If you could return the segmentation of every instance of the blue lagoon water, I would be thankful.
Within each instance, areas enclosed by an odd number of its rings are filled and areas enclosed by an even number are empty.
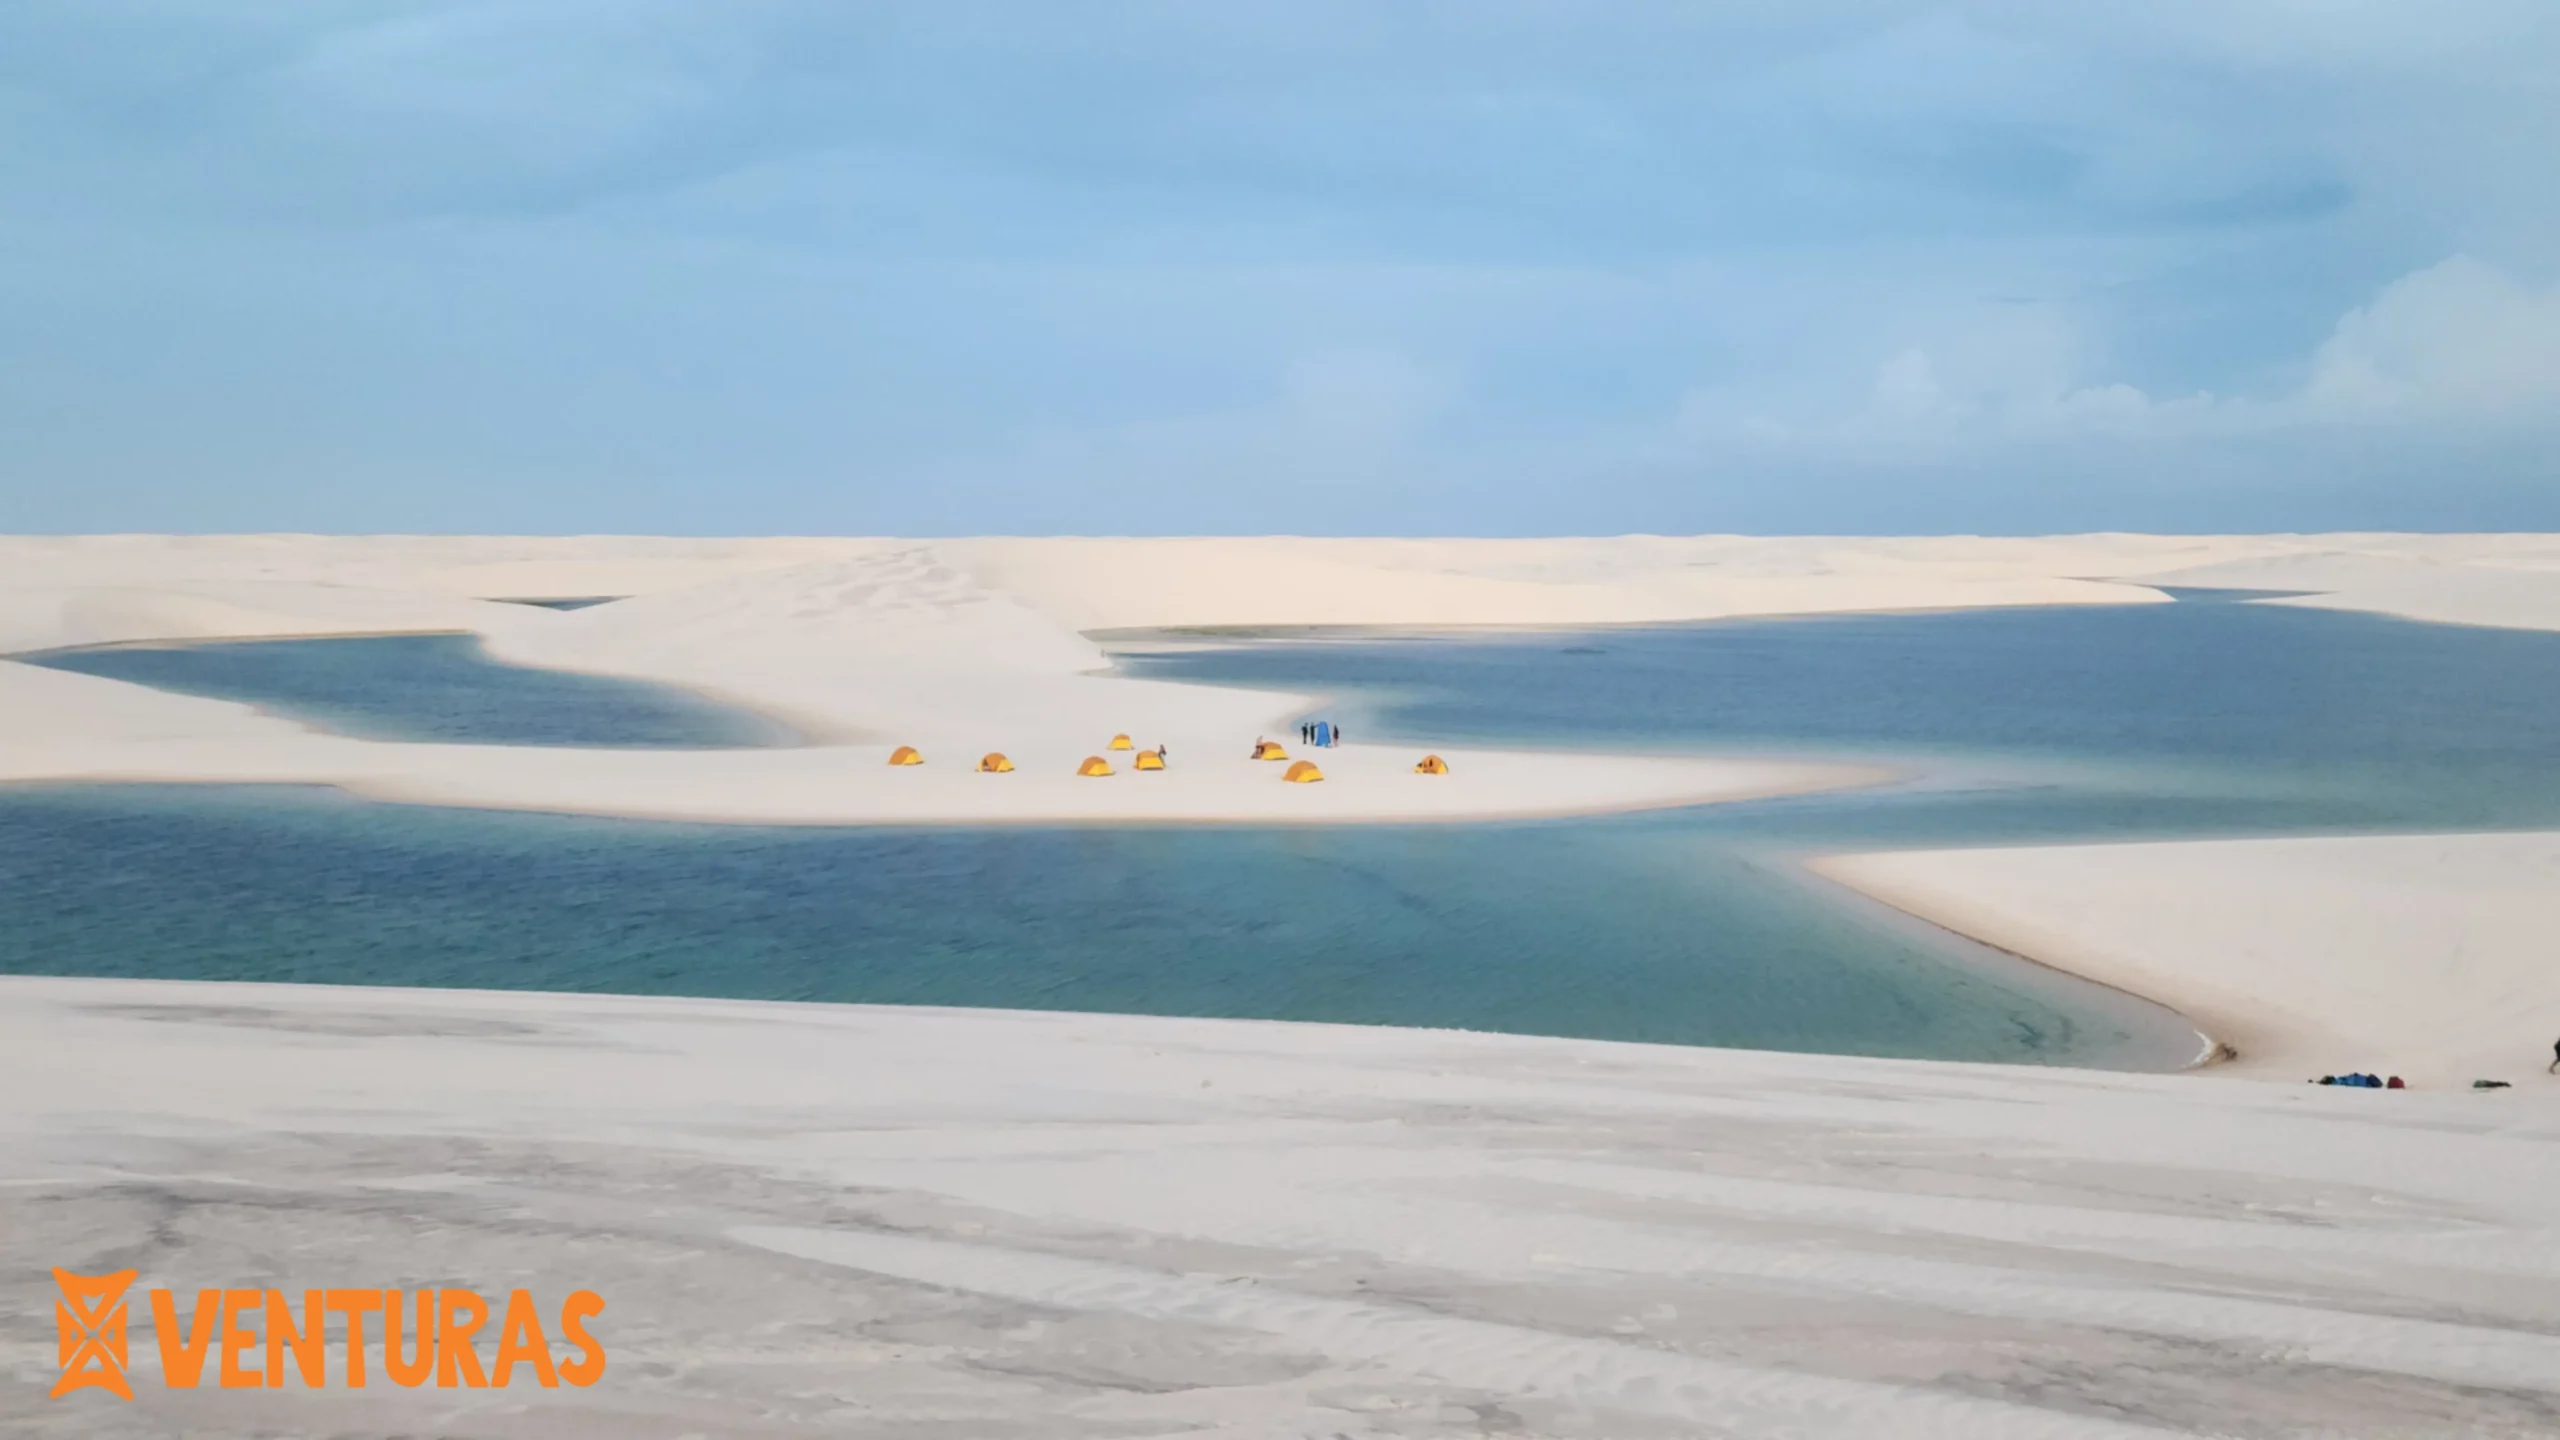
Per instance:
[[[786,745],[797,738],[776,722],[666,687],[607,677],[503,664],[490,658],[473,635],[431,634],[94,648],[19,657],[33,663],[195,695],[249,703],[332,732],[375,740],[626,748],[720,748]]]
[[[1780,868],[1764,869],[1660,821],[1482,827],[800,830],[654,824],[385,805],[320,791],[179,787],[65,787],[16,793],[0,806],[0,971],[573,990],[1329,1020],[1872,1053],[2174,1065],[2193,1057],[2193,1038],[2172,1022],[2014,962],[1964,960],[1917,927],[1833,903]]]
[[[1357,739],[1651,752],[1815,755],[1899,765],[1919,779],[1890,791],[1697,811],[1710,828],[1863,844],[2542,826],[2560,819],[2560,634],[2421,624],[2341,611],[2220,602],[1814,618],[1501,636],[1271,641],[1123,657],[1123,667],[1150,677],[1263,686],[1325,695]]]
[[[2560,636],[2437,627],[2294,608],[2219,604],[1764,622],[1561,634],[1300,640],[1125,655],[1135,673],[1322,693],[1355,738],[1689,752],[1817,753],[1893,762],[1912,778],[1880,790],[1580,821],[1478,826],[804,830],[592,820],[386,805],[314,791],[194,787],[30,786],[0,793],[0,971],[506,987],[1338,1020],[1837,1052],[2166,1068],[2191,1058],[2194,1036],[2163,1011],[1962,942],[1804,877],[1794,858],[1822,848],[2560,823]]]

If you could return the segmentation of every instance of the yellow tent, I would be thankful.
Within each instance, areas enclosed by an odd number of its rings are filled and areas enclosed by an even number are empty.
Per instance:
[[[1125,733],[1114,735],[1106,748],[1117,751],[1126,751],[1133,748],[1131,737]]]
[[[1160,752],[1153,750],[1137,752],[1134,763],[1134,769],[1141,771],[1160,771],[1165,769],[1165,764]]]
[[[1278,743],[1266,740],[1258,740],[1251,755],[1251,759],[1272,761],[1285,760],[1289,757]]]
[[[1080,765],[1076,773],[1080,776],[1087,777],[1109,776],[1115,773],[1110,763],[1100,756],[1089,756]]]
[[[977,768],[982,773],[1002,773],[1011,772],[1016,768],[1007,756],[1000,752],[990,752],[982,758]]]
[[[894,750],[887,761],[890,766],[911,766],[924,764],[921,754],[911,746],[901,745]]]
[[[1448,773],[1448,766],[1442,758],[1435,754],[1425,756],[1414,768],[1414,773],[1436,775]]]
[[[1320,770],[1313,762],[1300,760],[1291,765],[1282,776],[1285,783],[1309,783],[1320,782],[1325,778]]]

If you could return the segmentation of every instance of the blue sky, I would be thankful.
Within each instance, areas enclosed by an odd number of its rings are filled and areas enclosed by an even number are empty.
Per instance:
[[[797,533],[1542,533],[2560,528],[2560,7],[2545,0],[1982,0],[1978,3],[1377,0],[804,4],[769,1],[15,0],[0,9],[0,529]]]

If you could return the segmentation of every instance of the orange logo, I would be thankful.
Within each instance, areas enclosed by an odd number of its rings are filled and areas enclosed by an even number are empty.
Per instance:
[[[556,1333],[571,1355],[556,1359],[543,1313],[525,1289],[510,1290],[492,1325],[494,1307],[478,1293],[463,1289],[312,1289],[301,1291],[299,1318],[291,1295],[279,1289],[204,1289],[195,1294],[191,1315],[181,1319],[177,1294],[163,1287],[148,1293],[164,1386],[191,1390],[203,1383],[209,1364],[219,1388],[284,1388],[291,1374],[306,1389],[329,1384],[330,1356],[323,1343],[327,1316],[343,1316],[340,1384],[363,1389],[369,1381],[368,1317],[379,1324],[379,1372],[399,1387],[508,1388],[521,1374],[543,1388],[592,1385],[602,1376],[607,1358],[585,1325],[606,1307],[593,1291],[571,1291],[556,1313]],[[131,1401],[125,1293],[138,1271],[88,1278],[58,1268],[53,1271],[64,1296],[57,1306],[61,1378],[49,1394],[54,1398],[94,1386]],[[493,1353],[476,1336],[486,1328],[497,1334]]]
[[[139,1273],[133,1269],[101,1277],[79,1276],[57,1267],[52,1271],[63,1296],[57,1303],[58,1352],[63,1374],[50,1393],[52,1399],[93,1385],[129,1400],[133,1398],[127,1376],[127,1307],[122,1295]]]

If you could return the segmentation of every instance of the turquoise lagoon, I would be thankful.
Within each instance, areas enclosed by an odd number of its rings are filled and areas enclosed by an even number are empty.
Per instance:
[[[1875,790],[1578,821],[1317,828],[808,829],[679,825],[385,805],[322,791],[228,787],[54,786],[0,790],[0,971],[595,991],[1326,1020],[1885,1055],[2166,1069],[2192,1058],[2196,1038],[2168,1012],[1949,937],[1804,876],[1798,858],[1823,849],[2553,824],[2560,814],[2560,636],[2446,627],[2205,597],[2190,604],[1457,636],[1157,637],[1121,657],[1133,673],[1319,693],[1356,739],[1697,753],[1814,754],[1886,762],[1907,778]],[[393,640],[273,644],[262,667],[190,683],[329,725],[378,726],[416,656]],[[613,702],[587,695],[579,725],[589,735],[659,734],[645,703],[624,732]],[[477,686],[557,678],[483,664]]]

